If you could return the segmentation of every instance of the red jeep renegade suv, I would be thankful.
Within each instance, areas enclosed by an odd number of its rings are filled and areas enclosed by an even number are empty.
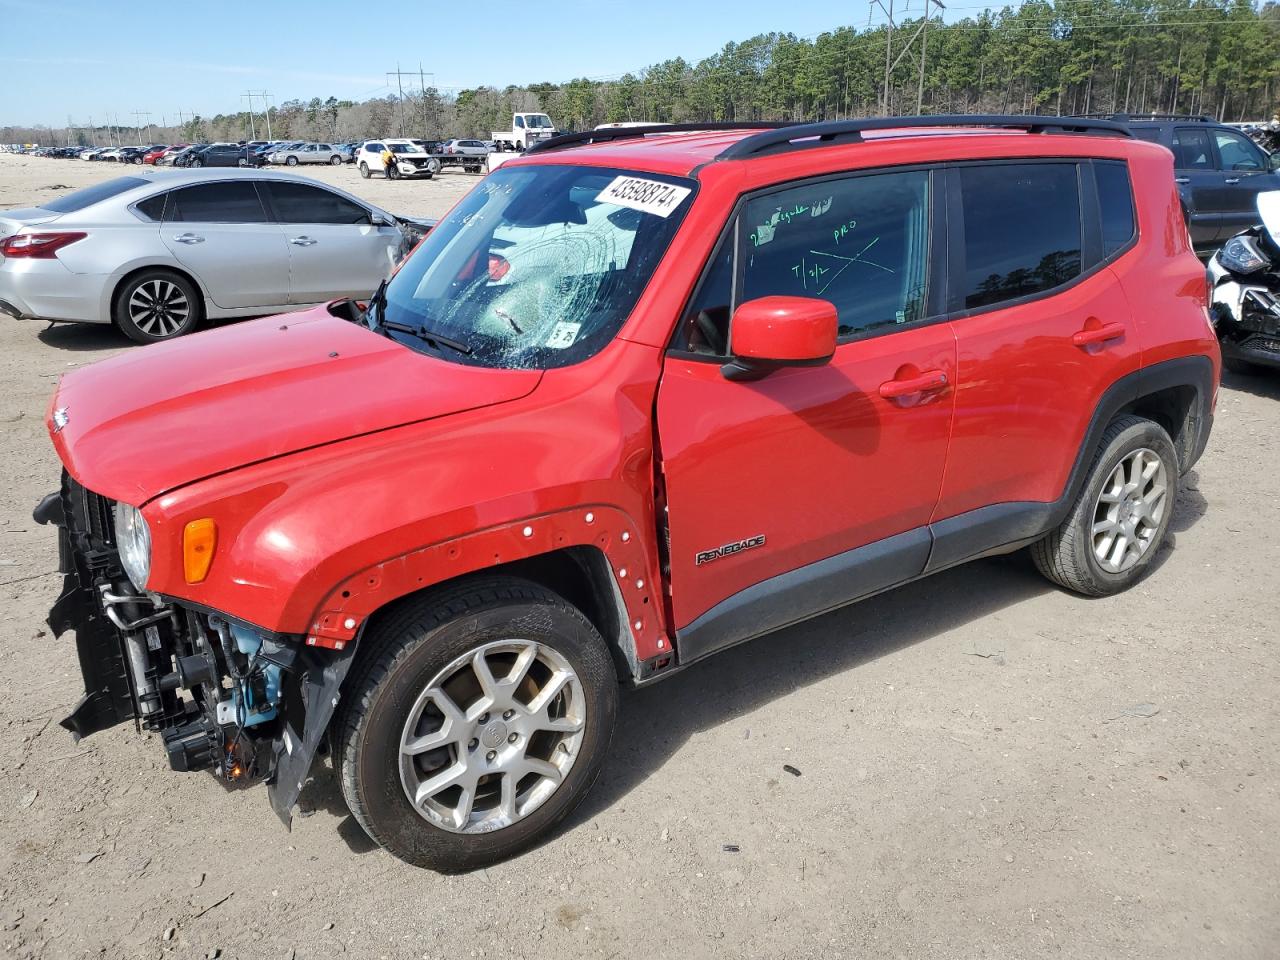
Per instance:
[[[365,308],[347,301],[148,347],[64,376],[49,410],[49,430],[65,469],[61,487],[36,509],[37,519],[59,525],[65,587],[49,618],[55,634],[74,628],[87,694],[63,724],[81,737],[129,719],[159,733],[175,770],[211,769],[226,784],[262,782],[286,823],[322,742],[328,745],[350,809],[372,837],[405,861],[444,870],[473,869],[524,849],[561,822],[592,784],[608,751],[621,682],[646,685],[724,648],[970,559],[1025,547],[1048,578],[1085,596],[1125,590],[1147,571],[1167,529],[1181,477],[1199,457],[1209,435],[1219,375],[1219,350],[1206,313],[1205,279],[1181,216],[1170,153],[1104,121],[1025,117],[936,117],[775,126],[626,128],[557,137],[500,168],[461,201]]]

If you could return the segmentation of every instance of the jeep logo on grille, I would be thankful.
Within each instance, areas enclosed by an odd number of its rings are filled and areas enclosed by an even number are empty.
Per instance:
[[[761,534],[746,539],[730,542],[712,550],[697,552],[695,559],[695,565],[700,565],[753,548],[761,546],[765,543],[765,535]]]

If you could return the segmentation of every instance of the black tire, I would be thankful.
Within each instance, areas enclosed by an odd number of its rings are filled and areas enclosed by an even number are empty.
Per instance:
[[[347,682],[333,730],[334,762],[348,806],[369,837],[407,863],[443,872],[459,872],[481,868],[515,855],[542,840],[579,804],[597,778],[609,747],[617,712],[618,685],[613,663],[603,640],[583,614],[556,594],[523,579],[493,577],[458,585],[406,601],[370,630]],[[462,655],[484,643],[512,637],[512,624],[518,624],[519,636],[550,647],[567,661],[582,683],[587,721],[576,761],[554,792],[530,814],[509,826],[486,833],[453,833],[428,821],[410,803],[400,779],[399,746],[401,732],[414,702],[436,674]]]
[[[191,332],[198,328],[203,315],[203,301],[199,292],[191,282],[179,274],[162,268],[144,271],[129,278],[116,292],[113,310],[113,322],[126,336],[138,343],[148,344],[173,339]],[[190,306],[188,317],[175,331],[157,335],[142,328],[130,315],[129,304],[135,292],[141,287],[155,281],[167,282],[179,288]]]
[[[292,167],[297,166],[299,162],[297,156],[289,156],[286,160],[286,165]]]
[[[1235,357],[1226,356],[1224,355],[1222,359],[1222,364],[1225,370],[1233,374],[1237,375],[1248,376],[1260,374],[1260,367],[1250,361]]]
[[[1086,596],[1105,596],[1127,590],[1145,575],[1160,549],[1176,504],[1179,482],[1179,461],[1171,439],[1164,429],[1152,421],[1135,416],[1123,416],[1115,420],[1104,432],[1086,482],[1069,515],[1058,528],[1030,547],[1031,557],[1039,571],[1052,582]],[[1161,518],[1149,546],[1133,566],[1120,572],[1111,572],[1102,567],[1093,549],[1094,512],[1100,493],[1118,464],[1130,454],[1144,448],[1152,450],[1163,463],[1166,480],[1165,502]]]
[[[330,164],[333,166],[337,166],[341,165],[343,161],[341,155],[334,155],[331,157]]]
[[[362,161],[358,164],[358,169],[361,177],[365,179],[369,179],[371,175],[368,165]]]
[[[385,177],[389,180],[396,180],[400,179],[400,173],[397,166],[393,165],[385,168]]]

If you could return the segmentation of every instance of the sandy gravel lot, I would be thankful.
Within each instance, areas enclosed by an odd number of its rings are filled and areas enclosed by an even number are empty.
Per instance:
[[[408,867],[373,847],[347,812],[326,765],[319,770],[291,834],[270,813],[263,790],[224,793],[209,776],[169,773],[158,742],[120,726],[76,745],[57,723],[82,692],[72,641],[51,639],[42,620],[58,589],[54,534],[30,521],[31,506],[56,483],[58,469],[41,420],[58,375],[131,346],[111,329],[0,321],[0,892],[0,944],[6,957],[289,958],[645,957],[858,958],[1273,958],[1280,954],[1280,718],[1277,653],[1280,492],[1280,377],[1228,379],[1207,456],[1188,478],[1158,570],[1134,592],[1090,602],[1052,589],[1018,556],[975,563],[734,650],[652,689],[625,696],[613,755],[595,791],[560,836],[519,859],[471,876],[444,878]],[[118,172],[98,164],[0,156],[0,207],[22,206]],[[439,216],[475,179],[451,173],[431,182],[362,181],[350,167],[316,173],[397,212]]]

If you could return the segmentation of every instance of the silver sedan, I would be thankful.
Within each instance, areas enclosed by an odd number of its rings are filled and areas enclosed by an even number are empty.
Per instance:
[[[268,158],[270,163],[291,166],[301,164],[318,163],[334,165],[340,165],[343,161],[341,152],[331,144],[325,143],[305,143],[271,153]]]
[[[296,175],[261,171],[203,169],[190,171],[143,171],[88,187],[31,209],[0,211],[0,311],[13,317],[114,324],[135,341],[154,342],[189,333],[206,319],[259,315],[296,309],[345,297],[367,297],[387,275],[415,226],[336,189]]]

